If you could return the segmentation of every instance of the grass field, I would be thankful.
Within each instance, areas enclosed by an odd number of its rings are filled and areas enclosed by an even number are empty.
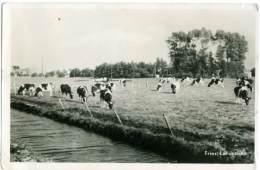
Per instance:
[[[116,89],[113,93],[114,108],[120,116],[124,125],[128,127],[133,127],[145,132],[148,131],[154,134],[163,135],[171,135],[164,121],[163,114],[166,114],[173,132],[174,136],[185,141],[209,145],[220,150],[228,152],[244,152],[248,155],[243,159],[236,158],[241,162],[253,162],[254,146],[254,89],[251,95],[252,99],[248,106],[235,103],[235,99],[233,89],[235,86],[235,79],[225,79],[225,88],[218,86],[210,88],[206,87],[209,80],[205,80],[205,86],[200,85],[192,86],[182,84],[179,92],[175,95],[171,94],[170,84],[164,84],[161,92],[154,91],[159,79],[134,79],[127,83],[127,88],[121,87],[119,83],[116,83]],[[46,97],[41,98],[35,97],[18,97],[33,103],[41,103],[41,107],[60,107],[58,100],[61,97],[58,91],[60,83],[67,83],[73,87],[74,94],[78,85],[86,85],[90,87],[94,80],[81,78],[66,78],[62,79],[54,78],[23,78],[19,77],[12,80],[11,92],[14,92],[14,86],[18,87],[22,83],[34,83],[53,82],[55,86],[54,98]],[[95,117],[99,120],[104,122],[108,121],[117,124],[117,119],[112,111],[102,107],[98,104],[99,98],[88,97],[88,104]],[[73,109],[86,109],[75,93],[74,99],[70,101],[69,97],[62,100],[66,109]]]

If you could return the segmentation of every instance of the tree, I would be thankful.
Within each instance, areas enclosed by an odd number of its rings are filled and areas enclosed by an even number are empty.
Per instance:
[[[94,75],[94,71],[88,68],[84,68],[86,69],[81,70],[81,76],[84,77],[92,77]]]
[[[227,33],[222,30],[217,30],[214,36],[211,31],[205,28],[199,29],[195,29],[188,32],[187,34],[183,32],[173,32],[166,42],[167,42],[169,49],[169,56],[171,60],[171,65],[176,75],[186,75],[191,73],[195,76],[210,76],[216,72],[219,72],[221,69],[221,73],[224,77],[228,75],[233,77],[239,74],[242,74],[244,70],[244,64],[245,54],[248,50],[246,38],[238,33]],[[214,43],[218,43],[218,44],[215,56],[214,57],[212,51],[209,51],[209,45],[211,40],[213,44]]]
[[[65,70],[62,71],[58,70],[56,72],[57,77],[65,77],[67,73],[67,71]]]
[[[49,71],[51,72],[47,72],[45,75],[45,77],[51,77],[55,76],[55,71]]]
[[[70,77],[80,77],[81,75],[81,73],[79,69],[77,68],[75,68],[71,70],[70,73]]]
[[[38,75],[38,73],[33,73],[32,72],[31,77],[37,77]]]

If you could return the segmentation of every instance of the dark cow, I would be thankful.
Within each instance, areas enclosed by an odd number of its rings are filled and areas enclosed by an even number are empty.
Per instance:
[[[175,94],[176,92],[176,85],[175,84],[171,84],[172,93]]]
[[[213,84],[222,86],[224,89],[224,79],[222,78],[217,78],[213,77],[210,82],[209,81],[208,87],[212,86]]]
[[[180,87],[180,82],[179,81],[175,81],[171,83],[171,85],[172,93],[175,94],[179,91]]]
[[[107,88],[103,90],[100,90],[100,98],[101,102],[102,100],[106,102],[108,104],[109,108],[109,109],[113,109],[112,96],[112,92],[108,89]]]
[[[18,95],[25,95],[25,93],[26,91],[29,92],[30,97],[31,95],[32,97],[35,90],[35,85],[33,84],[25,83],[27,84],[23,84],[19,87],[18,91]]]
[[[248,88],[245,86],[238,86],[234,88],[234,92],[237,99],[243,98],[241,99],[245,100],[246,105],[248,105],[251,98],[251,97],[248,96]]]
[[[61,83],[60,88],[62,95],[65,94],[67,96],[69,94],[71,99],[73,99],[73,94],[71,88],[68,84],[62,84]]]
[[[88,90],[86,86],[79,86],[77,89],[77,93],[80,99],[81,98],[82,98],[84,103],[85,102],[87,101],[87,96]]]

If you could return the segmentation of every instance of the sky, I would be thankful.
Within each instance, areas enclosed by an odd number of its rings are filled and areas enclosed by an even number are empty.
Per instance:
[[[220,28],[226,32],[237,32],[245,36],[248,43],[248,51],[246,54],[245,67],[251,69],[254,65],[256,56],[257,24],[257,8],[253,5],[226,5],[206,4],[202,5],[186,4],[120,4],[48,4],[8,4],[4,10],[8,10],[10,21],[8,28],[10,31],[11,64],[23,67],[28,67],[35,71],[41,72],[42,63],[43,58],[44,72],[54,70],[77,68],[90,68],[94,69],[96,66],[105,62],[110,63],[115,63],[121,61],[129,62],[134,61],[154,62],[158,56],[169,62],[168,47],[166,41],[172,32],[182,31],[186,32],[204,27],[214,32]]]

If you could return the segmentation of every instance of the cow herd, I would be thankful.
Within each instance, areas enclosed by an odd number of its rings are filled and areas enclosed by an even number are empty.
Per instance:
[[[116,87],[114,82],[110,81],[95,81],[89,90],[87,86],[83,85],[78,86],[76,92],[79,98],[83,100],[83,102],[87,102],[87,98],[90,96],[96,97],[99,93],[100,102],[105,102],[109,108],[109,109],[113,109],[112,94]],[[187,85],[191,86],[200,85],[206,84],[202,77],[193,79],[188,77],[185,77],[181,79],[177,79],[173,77],[174,78],[161,78],[157,85],[156,90],[160,92],[164,84],[169,83],[172,93],[175,94],[181,89],[181,86],[185,86]],[[36,96],[40,97],[43,96],[43,92],[48,92],[50,96],[52,96],[54,87],[53,83],[42,83],[37,86],[34,84],[25,83],[20,86],[17,93],[19,95],[25,95],[26,93],[30,96]],[[247,106],[251,98],[248,93],[252,91],[253,80],[248,78],[243,77],[237,79],[236,84],[234,91],[236,98],[236,103],[240,102],[240,99],[244,100]],[[74,94],[70,85],[68,84],[60,84],[60,92],[63,97],[68,96],[73,99]],[[224,78],[218,78],[212,77],[207,86],[209,87],[216,86],[220,86],[224,88]],[[118,82],[123,86],[121,87],[126,87],[127,79],[122,79]]]
[[[37,88],[35,84],[24,83],[26,84],[22,84],[19,88],[18,91],[18,95],[25,95],[26,92],[28,92],[30,96],[43,96],[43,92],[49,92],[49,95],[52,96],[53,92],[52,94],[53,88],[53,84],[51,83],[47,83],[39,84],[41,85],[37,86]]]
[[[156,89],[159,93],[160,92],[162,88],[164,83],[170,83],[170,87],[172,91],[173,94],[175,94],[179,91],[181,86],[188,85],[192,86],[197,85],[204,85],[204,81],[202,77],[193,79],[188,77],[185,77],[181,79],[177,79],[173,77],[174,78],[161,78],[158,83]],[[253,80],[249,78],[241,77],[243,78],[237,78],[236,83],[236,87],[235,85],[234,91],[236,98],[236,103],[240,103],[240,99],[244,99],[247,106],[251,97],[249,97],[249,91],[251,91],[252,93]],[[207,86],[210,87],[214,86],[212,85],[218,86],[222,86],[220,87],[224,88],[224,79],[222,78],[217,78],[213,76]]]

